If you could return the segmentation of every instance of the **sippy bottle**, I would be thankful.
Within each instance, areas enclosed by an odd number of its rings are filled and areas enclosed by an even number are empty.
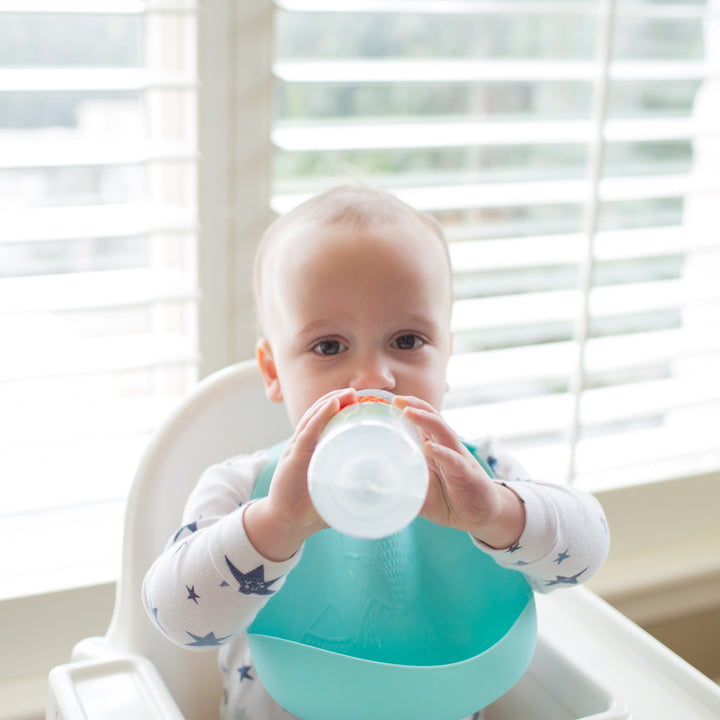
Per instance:
[[[393,394],[379,390],[358,391],[358,402],[342,409],[326,424],[309,465],[308,474],[309,493],[317,511],[327,524],[345,535],[374,539],[390,535],[406,527],[420,512],[428,490],[428,471],[419,432],[416,427],[391,405]]]

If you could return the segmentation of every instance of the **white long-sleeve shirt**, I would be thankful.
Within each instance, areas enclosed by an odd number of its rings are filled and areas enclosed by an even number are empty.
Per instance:
[[[172,641],[191,650],[220,646],[220,669],[223,674],[224,695],[221,702],[222,720],[284,720],[294,717],[273,701],[256,674],[244,630],[301,559],[302,549],[286,562],[272,562],[258,553],[247,538],[242,517],[251,497],[256,479],[271,459],[267,450],[248,455],[239,456],[211,467],[203,474],[187,502],[182,524],[147,574],[143,588],[144,606],[162,632]],[[569,487],[531,482],[518,462],[499,451],[490,440],[478,448],[493,469],[497,482],[503,482],[522,499],[525,509],[525,526],[519,541],[509,549],[496,550],[476,540],[478,551],[486,553],[502,566],[522,572],[534,590],[542,593],[583,583],[599,569],[607,555],[609,536],[603,510],[593,496]]]

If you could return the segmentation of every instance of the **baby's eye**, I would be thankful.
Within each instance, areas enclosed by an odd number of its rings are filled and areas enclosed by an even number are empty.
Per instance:
[[[411,350],[416,348],[425,343],[424,340],[416,334],[406,334],[398,337],[391,343],[393,347],[402,350]]]
[[[344,344],[337,340],[324,340],[319,342],[313,347],[313,351],[320,355],[327,356],[332,356],[338,354],[347,348]]]

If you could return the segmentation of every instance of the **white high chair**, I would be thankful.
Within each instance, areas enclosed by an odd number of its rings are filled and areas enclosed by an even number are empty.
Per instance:
[[[136,474],[126,512],[122,567],[112,620],[105,637],[84,639],[74,647],[71,662],[50,671],[46,720],[207,720],[218,717],[222,691],[216,651],[192,652],[171,644],[149,621],[141,602],[141,586],[145,573],[180,523],[185,500],[205,467],[234,455],[267,447],[289,436],[291,429],[283,405],[266,401],[262,380],[254,360],[226,368],[203,380],[160,429],[148,448]],[[720,688],[710,681],[583,587],[537,597],[539,635],[536,652],[525,676],[507,693],[485,710],[482,720],[626,720],[632,714],[633,720],[659,720],[676,716],[688,720],[711,720],[720,717]]]
[[[146,451],[135,477],[126,510],[122,565],[112,620],[105,637],[82,640],[73,650],[72,663],[55,668],[50,674],[47,718],[71,720],[97,717],[127,720],[148,720],[152,718],[181,718],[201,720],[217,716],[221,691],[216,651],[188,652],[171,644],[150,622],[141,603],[141,587],[145,573],[179,525],[186,499],[204,469],[231,456],[269,446],[290,436],[291,428],[283,405],[267,401],[256,361],[248,361],[221,370],[202,381],[160,429]]]

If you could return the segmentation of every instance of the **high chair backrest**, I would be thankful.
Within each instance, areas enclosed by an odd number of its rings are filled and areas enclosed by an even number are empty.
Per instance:
[[[261,376],[255,362],[248,361],[221,370],[201,381],[159,430],[148,447],[137,471],[129,498],[125,522],[122,567],[113,617],[103,644],[109,652],[134,653],[148,658],[155,664],[187,720],[201,720],[216,715],[221,695],[220,674],[217,665],[217,652],[190,652],[171,644],[150,622],[142,606],[141,589],[144,575],[172,534],[180,527],[183,508],[188,496],[204,469],[229,457],[267,447],[289,436],[291,428],[283,405],[266,400]]]

